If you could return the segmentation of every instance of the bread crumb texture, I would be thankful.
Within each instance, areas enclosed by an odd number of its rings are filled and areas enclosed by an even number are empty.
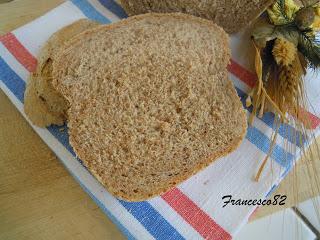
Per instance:
[[[224,156],[235,149],[240,143],[246,133],[246,118],[242,105],[228,76],[226,68],[230,57],[227,34],[218,26],[209,21],[182,14],[147,14],[130,18],[111,25],[99,27],[81,34],[62,51],[57,61],[53,64],[54,86],[69,101],[71,106],[68,112],[69,120],[68,124],[71,144],[75,152],[91,172],[106,188],[109,192],[119,198],[130,201],[141,201],[160,194],[196,173],[219,157]]]

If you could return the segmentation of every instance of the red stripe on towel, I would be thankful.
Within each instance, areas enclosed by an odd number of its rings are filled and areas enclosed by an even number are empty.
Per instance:
[[[250,88],[253,88],[257,79],[256,75],[250,71],[246,69],[239,64],[233,60],[231,59],[229,64],[228,69],[229,72],[234,75],[238,78],[243,82],[247,84]]]
[[[305,116],[309,121],[308,120],[307,125],[310,125],[311,129],[316,129],[320,124],[320,119],[316,116],[313,114],[309,112],[304,109],[300,109],[300,114],[307,115]]]
[[[26,49],[12,33],[8,33],[0,37],[0,41],[17,60],[18,61],[30,72],[31,72],[35,71],[37,64],[37,59]]]
[[[306,111],[306,113],[308,116],[311,122],[311,127],[312,129],[316,129],[320,124],[320,118],[311,113]]]
[[[255,73],[253,73],[231,59],[228,67],[228,71],[232,74],[238,78],[247,85],[251,88],[253,88],[257,79]],[[307,116],[309,119],[311,123],[311,127],[312,129],[316,129],[320,124],[320,118],[309,112],[305,110],[302,110]]]
[[[173,188],[173,189],[166,193],[161,196],[167,203],[193,227],[202,236],[206,239],[217,240],[227,240],[232,238],[230,234],[227,232],[220,226],[206,213],[201,209],[187,196],[181,191],[177,188]]]

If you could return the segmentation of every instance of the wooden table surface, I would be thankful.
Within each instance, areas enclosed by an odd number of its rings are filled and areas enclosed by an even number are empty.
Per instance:
[[[70,240],[77,239],[93,240],[108,239],[116,240],[125,238],[92,200],[80,187],[64,168],[58,159],[36,134],[11,103],[4,93],[0,90],[0,239],[66,239]],[[40,16],[62,2],[64,0],[15,0],[8,3],[2,3],[7,0],[0,0],[0,34],[6,33]],[[278,192],[288,194],[289,201],[286,206],[289,207],[298,200],[294,197],[296,190],[292,191],[292,178],[296,179],[296,174],[292,174],[281,186]],[[298,202],[319,194],[318,192],[310,193],[309,185],[299,179],[300,186]],[[279,209],[278,208],[263,208],[258,212],[258,216],[263,216]],[[302,164],[297,170],[300,177],[306,170],[306,164]]]

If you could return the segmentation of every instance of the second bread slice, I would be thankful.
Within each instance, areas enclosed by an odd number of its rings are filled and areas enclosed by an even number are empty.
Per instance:
[[[162,13],[181,12],[197,16],[211,20],[225,29],[229,33],[237,32],[246,27],[262,13],[269,6],[275,1],[273,0],[208,0],[203,1],[195,0],[125,0],[120,0],[121,4],[129,15],[134,15],[152,12]]]
[[[45,127],[52,124],[61,125],[66,121],[66,112],[68,105],[64,98],[52,86],[52,64],[55,60],[55,56],[59,52],[58,49],[62,47],[72,38],[78,34],[99,25],[100,24],[87,19],[81,19],[73,23],[64,27],[53,34],[43,46],[37,59],[38,63],[36,71],[30,75],[29,80],[25,94],[24,110],[28,117],[32,122],[34,124],[40,127]]]

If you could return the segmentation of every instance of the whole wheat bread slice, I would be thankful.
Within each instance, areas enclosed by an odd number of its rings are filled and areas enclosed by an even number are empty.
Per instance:
[[[151,12],[157,12],[162,13],[169,12],[181,12],[190,14],[212,20],[216,23],[224,28],[228,33],[232,33],[240,31],[243,28],[247,26],[261,14],[275,0],[227,0],[223,1],[219,0],[162,0],[119,0],[120,3],[129,15],[134,15]]]
[[[102,26],[78,35],[59,55],[58,59],[53,64],[54,86],[70,103],[68,114],[68,122],[70,142],[76,154],[95,177],[116,197],[130,201],[140,201],[160,194],[196,173],[217,159],[235,150],[244,137],[246,130],[246,118],[242,105],[230,80],[226,69],[230,57],[227,34],[219,27],[210,21],[183,14],[147,14],[126,19],[112,25]]]
[[[84,31],[98,26],[99,24],[93,21],[86,19],[81,19],[59,30],[50,37],[41,50],[38,59],[38,63],[36,71],[30,76],[25,95],[25,111],[30,120],[36,125],[40,127],[45,127],[51,125],[51,124],[62,125],[66,119],[66,111],[68,107],[66,100],[52,87],[52,63],[54,60],[59,48],[66,44],[71,38]]]

